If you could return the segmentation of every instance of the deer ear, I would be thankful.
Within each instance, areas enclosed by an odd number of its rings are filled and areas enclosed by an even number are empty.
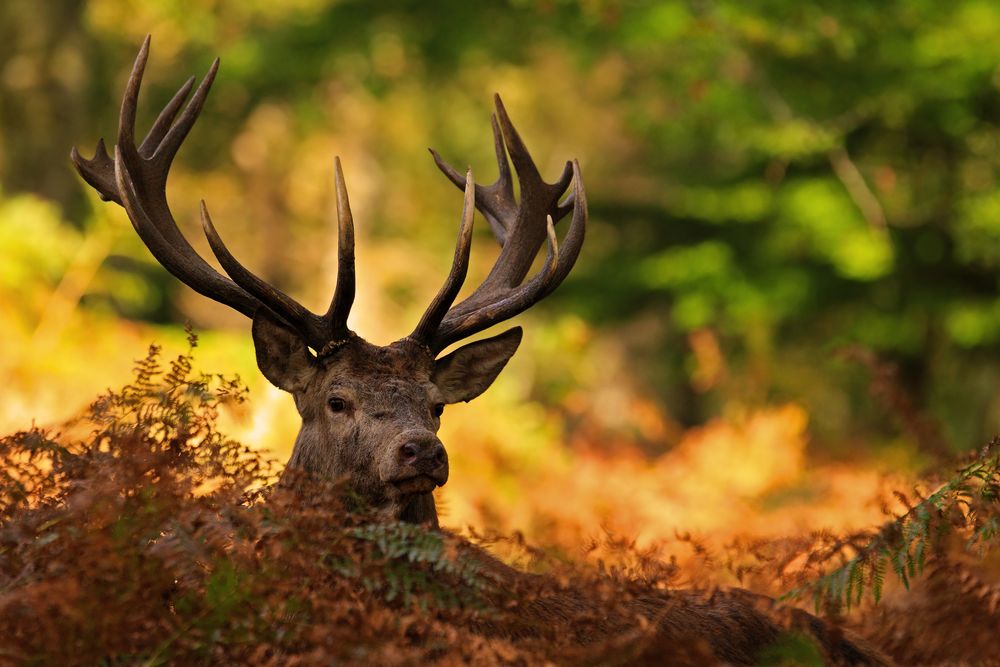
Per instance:
[[[468,402],[482,393],[491,385],[519,346],[522,336],[522,328],[516,327],[496,336],[468,344],[436,361],[432,382],[438,387],[446,403]]]
[[[257,310],[253,319],[252,332],[258,367],[266,378],[275,386],[286,391],[292,392],[304,386],[312,371],[314,364],[313,358],[302,338],[278,320],[265,308],[261,307]]]

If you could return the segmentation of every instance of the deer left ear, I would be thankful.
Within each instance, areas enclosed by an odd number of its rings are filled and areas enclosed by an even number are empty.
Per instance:
[[[436,361],[432,381],[442,394],[446,403],[468,402],[482,393],[491,385],[517,349],[522,337],[522,328],[516,327],[496,336],[468,344]]]
[[[266,378],[275,386],[289,392],[294,392],[304,386],[311,374],[314,363],[307,346],[300,336],[277,320],[266,308],[260,307],[253,318],[252,334],[258,366]]]

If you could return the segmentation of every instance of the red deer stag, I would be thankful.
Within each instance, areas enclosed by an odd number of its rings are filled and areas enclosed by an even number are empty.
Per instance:
[[[385,347],[370,344],[346,327],[355,292],[353,221],[339,158],[335,165],[339,236],[337,284],[329,309],[319,316],[245,268],[225,247],[202,201],[202,224],[212,251],[229,277],[222,276],[198,255],[179,230],[166,201],[166,181],[171,163],[202,109],[218,68],[217,59],[182,112],[195,80],[189,79],[166,105],[139,146],[134,137],[138,94],[149,50],[148,36],[135,61],[122,104],[113,158],[100,140],[93,159],[84,159],[74,147],[70,157],[83,178],[105,199],[123,206],[142,241],[167,270],[196,291],[251,318],[258,367],[272,384],[292,394],[303,422],[288,465],[324,476],[349,478],[353,490],[390,518],[439,526],[431,491],[448,481],[447,451],[436,435],[444,405],[474,399],[489,387],[518,347],[522,335],[519,327],[466,345],[438,359],[444,348],[521,313],[551,293],[567,277],[579,254],[585,235],[587,204],[578,163],[570,162],[555,183],[545,183],[498,97],[492,123],[499,179],[488,187],[475,184],[470,170],[463,176],[432,151],[437,167],[464,192],[464,205],[454,259],[449,275],[411,334]],[[753,662],[755,653],[779,634],[778,625],[756,609],[746,593],[714,601],[698,591],[677,591],[669,604],[654,600],[636,601],[635,613],[658,618],[664,636],[693,635],[705,639],[720,658],[739,663]],[[502,249],[486,280],[465,299],[454,305],[468,268],[474,209],[483,213]],[[830,656],[850,662],[880,664],[880,659],[826,628],[819,619],[803,614],[807,628],[824,643]],[[540,624],[553,615],[568,618],[571,609],[590,604],[582,591],[529,606]],[[532,578],[483,555],[482,560],[500,579]],[[531,266],[543,243],[548,251],[541,271],[526,281]],[[561,246],[553,224],[572,214]],[[516,199],[509,158],[516,173],[519,195]]]
[[[489,387],[520,344],[519,326],[437,358],[446,347],[519,314],[551,293],[568,276],[584,241],[587,207],[578,164],[569,162],[556,184],[544,182],[498,97],[493,127],[500,177],[492,186],[474,185],[471,170],[462,176],[433,153],[440,169],[466,193],[453,266],[444,284],[410,335],[385,347],[370,344],[348,328],[347,321],[355,293],[354,226],[339,159],[335,162],[339,235],[338,270],[335,294],[327,312],[318,316],[244,267],[225,247],[202,201],[202,223],[211,248],[229,278],[217,272],[197,254],[179,230],[167,203],[165,188],[171,162],[201,111],[219,66],[217,59],[184,110],[178,115],[195,82],[192,77],[167,104],[140,145],[136,146],[134,132],[138,94],[149,49],[148,36],[136,59],[123,100],[113,159],[99,141],[94,159],[84,159],[74,148],[70,156],[82,176],[103,198],[122,205],[141,239],[164,267],[191,288],[250,317],[258,367],[272,384],[292,394],[303,421],[288,465],[322,475],[350,478],[354,491],[390,517],[438,526],[432,491],[447,481],[449,469],[446,450],[436,435],[444,405],[474,399]],[[503,249],[491,272],[469,297],[453,306],[467,273],[475,207],[484,213]],[[525,281],[535,256],[547,241],[548,253],[540,273]],[[572,218],[562,245],[558,244],[553,225],[572,211]],[[520,200],[516,202],[508,154],[517,172]],[[560,203],[572,180],[572,193]]]

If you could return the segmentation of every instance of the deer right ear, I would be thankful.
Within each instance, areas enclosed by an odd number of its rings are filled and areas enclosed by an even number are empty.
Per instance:
[[[299,335],[280,322],[266,308],[260,307],[253,317],[252,334],[258,367],[266,378],[275,386],[285,391],[292,392],[303,387],[308,380],[314,365],[314,360],[306,344]]]
[[[471,343],[464,346],[436,361],[432,381],[440,391],[445,403],[467,402],[483,393],[494,381],[516,350],[522,338],[522,331],[520,327],[515,327],[496,336]]]

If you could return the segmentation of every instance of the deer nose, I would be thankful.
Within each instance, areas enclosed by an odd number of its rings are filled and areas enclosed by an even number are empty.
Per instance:
[[[432,440],[428,439],[423,441],[410,441],[403,444],[399,450],[400,461],[405,465],[416,465],[422,463],[430,463],[436,465],[441,465],[446,461],[447,457],[444,446],[436,439]]]

